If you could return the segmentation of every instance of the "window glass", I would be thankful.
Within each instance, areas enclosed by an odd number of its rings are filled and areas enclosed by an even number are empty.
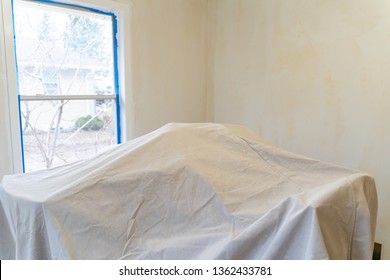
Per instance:
[[[19,79],[21,89],[29,89],[33,85],[33,90],[20,91],[20,95],[39,95],[52,93],[52,90],[45,90],[44,86],[47,82],[52,89],[54,82],[59,86],[59,94],[79,95],[94,94],[113,94],[114,83],[113,38],[113,16],[89,12],[81,12],[73,9],[23,1],[14,1],[14,13],[15,37]]]
[[[52,3],[15,0],[13,6],[14,16],[15,46],[17,65],[21,126],[25,171],[32,171],[56,166],[87,158],[108,146],[118,143],[119,120],[118,95],[116,89],[114,36],[115,15],[77,7],[70,7]]]
[[[116,143],[115,132],[115,123],[113,119],[115,103],[111,100],[53,100],[49,101],[21,101],[22,126],[24,146],[24,150],[26,171],[32,171],[65,164],[91,157],[98,152]],[[48,127],[47,120],[51,118],[53,122],[59,122],[58,126],[54,123]],[[53,118],[53,116],[60,116]]]

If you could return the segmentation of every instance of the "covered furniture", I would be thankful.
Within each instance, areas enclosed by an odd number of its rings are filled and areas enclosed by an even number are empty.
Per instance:
[[[31,173],[5,176],[0,185],[0,259],[242,259],[372,259],[377,210],[377,197],[374,179],[370,175],[285,151],[266,143],[252,131],[242,126],[207,123],[193,124],[173,124],[166,125],[146,135],[113,147],[91,159],[60,167]]]

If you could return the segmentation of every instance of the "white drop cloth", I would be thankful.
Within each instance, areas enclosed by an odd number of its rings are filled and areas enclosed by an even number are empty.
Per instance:
[[[4,177],[0,186],[0,258],[5,259],[229,259],[371,259],[377,212],[377,199],[374,179],[367,174],[304,157],[266,144],[250,130],[239,126],[212,124],[169,124],[149,134],[112,148],[92,159],[49,170]]]

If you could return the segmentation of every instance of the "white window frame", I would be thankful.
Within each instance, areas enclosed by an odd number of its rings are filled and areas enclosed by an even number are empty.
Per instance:
[[[3,175],[8,174],[20,173],[23,171],[22,150],[18,98],[14,35],[12,13],[12,0],[1,0],[0,7],[0,89],[2,92],[0,98],[0,117],[0,137],[4,138],[0,142],[0,152],[8,152],[0,155],[0,167],[5,166],[5,170],[0,170],[0,181]],[[47,1],[46,2],[64,3],[75,7],[80,6],[115,14],[117,18],[117,58],[118,76],[120,92],[119,96],[121,127],[120,142],[123,142],[132,137],[133,125],[133,111],[131,91],[126,89],[131,89],[130,61],[131,55],[130,40],[131,2],[118,0],[82,0],[78,1],[70,0],[59,0]],[[26,1],[40,2],[36,0],[28,0]]]

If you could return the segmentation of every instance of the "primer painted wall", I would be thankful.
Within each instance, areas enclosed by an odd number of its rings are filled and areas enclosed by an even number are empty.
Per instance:
[[[379,200],[379,214],[376,240],[384,244],[384,258],[390,259],[390,136],[389,122],[390,116],[390,0],[326,0],[213,0],[209,4],[209,39],[208,92],[210,97],[209,118],[217,122],[239,123],[251,127],[267,141],[284,148],[313,157],[347,166],[371,173],[376,178]]]
[[[134,100],[134,135],[139,135],[157,128],[168,122],[201,122],[206,120],[206,46],[206,24],[207,0],[132,0],[132,7],[132,70],[133,79],[132,92]]]

